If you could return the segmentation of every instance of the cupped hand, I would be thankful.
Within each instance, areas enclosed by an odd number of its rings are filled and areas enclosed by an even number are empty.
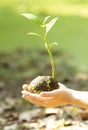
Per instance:
[[[35,94],[30,92],[28,84],[24,84],[22,88],[23,88],[22,93],[22,98],[23,98],[32,103],[40,106],[49,107],[54,107],[62,105],[69,104],[71,103],[72,97],[70,89],[63,85],[64,84],[58,83],[60,87],[58,88],[60,89],[56,89],[52,91],[46,92],[45,91],[40,93],[41,94]]]

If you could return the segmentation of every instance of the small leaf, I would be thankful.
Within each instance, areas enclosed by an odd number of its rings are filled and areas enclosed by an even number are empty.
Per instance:
[[[59,17],[53,19],[48,23],[46,25],[46,35],[48,33],[56,22],[58,18]]]
[[[51,16],[47,16],[47,18],[46,16],[43,22],[44,25]]]
[[[52,42],[54,43],[49,44],[50,48],[54,45],[58,45],[58,43],[56,42]]]
[[[37,33],[31,32],[29,33],[27,33],[27,35],[31,35],[39,37],[43,39],[41,35]]]
[[[36,16],[32,14],[28,13],[24,13],[21,15],[32,21],[40,25],[41,24],[41,20]]]

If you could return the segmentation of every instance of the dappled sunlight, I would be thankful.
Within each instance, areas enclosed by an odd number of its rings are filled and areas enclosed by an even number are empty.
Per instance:
[[[65,0],[59,1],[57,0],[53,1],[47,0],[49,1],[44,0],[46,1],[35,0],[37,1],[33,0],[29,0],[31,1],[27,0],[26,1],[24,0],[9,0],[9,2],[5,1],[7,0],[2,1],[4,0],[1,0],[0,7],[6,7],[6,6],[10,7],[15,10],[15,11],[19,13],[26,12],[42,13],[48,14],[59,15],[75,15],[83,17],[88,17],[88,1],[84,0],[85,1],[79,0],[73,0],[75,1]]]
[[[55,5],[50,7],[49,5],[49,8],[44,7],[46,8],[42,7],[44,8],[39,7],[41,8],[36,7],[32,9],[35,13],[36,10],[38,13],[43,11],[43,13],[45,8],[45,13],[47,10],[47,13],[57,15],[63,15],[67,16],[65,15],[69,16],[68,15],[72,16],[72,15],[84,17],[88,17],[88,7],[82,6],[74,6],[70,5],[72,6],[67,5],[63,5],[57,6],[59,5]]]
[[[80,10],[79,15],[83,17],[88,17],[88,7],[86,8],[84,8]]]
[[[23,11],[27,12],[31,12],[44,14],[57,15],[65,15],[66,16],[71,15],[72,17],[72,15],[84,17],[88,17],[88,4],[84,5],[86,4],[81,5],[79,4],[80,5],[68,4],[54,4],[56,3],[52,4],[48,4],[50,5],[48,7],[47,3],[43,5],[41,4],[32,4],[31,2],[31,7],[30,5],[28,9],[28,6],[23,5],[19,5],[17,9],[18,12],[25,12]]]

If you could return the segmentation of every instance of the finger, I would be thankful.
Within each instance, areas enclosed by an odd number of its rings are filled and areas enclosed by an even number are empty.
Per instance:
[[[30,93],[26,90],[22,90],[21,93],[24,94],[28,94]]]
[[[64,84],[60,83],[58,83],[59,87],[59,89],[66,89],[66,86]]]
[[[44,105],[43,101],[38,98],[36,98],[36,101],[34,97],[35,96],[29,96],[29,94],[23,94],[22,97],[23,98],[32,103],[36,105],[43,106],[44,106]]]
[[[33,100],[37,100],[42,102],[44,100],[42,96],[41,98],[38,94],[31,93],[25,90],[24,89],[21,93],[28,97],[29,98]]]
[[[39,95],[42,97],[46,97],[44,98],[48,97],[46,98],[50,97],[53,97],[53,94],[55,97],[57,90],[56,88],[55,90],[48,92],[41,92]]]
[[[23,98],[32,103],[39,106],[42,106],[42,104],[38,101],[30,99],[28,99],[30,98],[26,96],[28,95],[22,95],[22,99]]]
[[[23,89],[28,91],[28,86],[29,88],[28,84],[24,84],[22,87]]]
[[[34,104],[42,106],[47,106],[47,102],[49,102],[53,99],[49,97],[46,98],[45,96],[45,98],[40,96],[41,95],[34,94],[24,90],[23,92],[22,90],[22,95],[23,93],[22,98],[23,98]]]
[[[52,97],[52,92],[41,92],[39,95],[42,97]]]

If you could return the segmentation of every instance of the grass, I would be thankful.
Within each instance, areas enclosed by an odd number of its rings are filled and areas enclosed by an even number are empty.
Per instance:
[[[34,0],[30,0],[30,2],[27,0],[26,1],[22,0],[12,0],[14,1],[9,0],[9,2],[5,1],[1,1],[0,7],[0,51],[12,51],[17,48],[35,48],[37,52],[37,48],[42,48],[43,46],[41,43],[42,41],[36,38],[26,36],[26,32],[27,33],[36,29],[36,31],[39,31],[35,24],[33,24],[24,18],[19,14],[22,12],[30,12],[35,13],[35,12],[43,18],[46,15],[59,16],[59,19],[55,26],[49,34],[49,40],[53,41],[57,41],[60,43],[58,47],[58,51],[60,49],[64,49],[68,51],[74,55],[78,61],[76,62],[82,65],[88,65],[87,54],[88,56],[88,35],[87,37],[88,31],[88,16],[87,18],[88,12],[88,2],[85,0],[84,1],[84,2],[81,0],[76,0],[72,1],[68,0],[67,1],[63,0],[61,1],[55,0],[54,2],[49,0],[47,1]],[[84,66],[82,66],[83,68],[81,69],[84,69]]]

